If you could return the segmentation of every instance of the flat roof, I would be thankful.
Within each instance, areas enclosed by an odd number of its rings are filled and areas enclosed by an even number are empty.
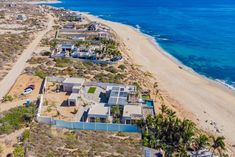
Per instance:
[[[107,90],[111,90],[110,96],[108,102],[109,105],[126,105],[128,104],[127,99],[130,92],[134,92],[135,91],[135,87],[133,86],[124,86],[118,85],[120,86],[109,86],[108,85]]]
[[[78,98],[78,94],[76,93],[72,93],[69,97],[68,99],[71,100],[77,100]]]
[[[85,81],[85,79],[83,78],[67,78],[62,82],[64,83],[68,83],[79,84],[83,85]]]
[[[88,115],[94,115],[107,116],[108,115],[109,107],[105,106],[105,104],[94,104],[96,105],[92,105],[88,113]]]
[[[123,117],[132,117],[132,118],[136,117],[141,118],[143,116],[142,113],[142,106],[140,105],[125,105],[124,108],[123,113]]]
[[[58,45],[61,46],[63,48],[73,48],[75,46],[72,44],[60,44],[62,45]]]

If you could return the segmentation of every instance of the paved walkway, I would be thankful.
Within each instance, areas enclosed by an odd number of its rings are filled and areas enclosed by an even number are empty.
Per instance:
[[[15,82],[17,78],[21,73],[24,70],[25,66],[26,63],[29,58],[30,60],[30,58],[38,44],[39,44],[41,40],[46,33],[51,30],[54,23],[54,19],[53,18],[51,15],[48,15],[49,19],[47,23],[47,28],[44,30],[39,32],[36,36],[36,37],[24,51],[15,64],[12,68],[0,83],[0,99],[6,95],[11,88]]]

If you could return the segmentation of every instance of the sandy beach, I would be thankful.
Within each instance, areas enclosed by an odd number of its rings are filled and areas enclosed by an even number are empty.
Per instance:
[[[159,87],[168,98],[172,101],[174,106],[179,112],[184,117],[192,119],[196,123],[203,129],[212,133],[225,136],[227,141],[233,146],[235,143],[235,124],[233,121],[235,114],[235,92],[223,85],[215,81],[203,77],[195,73],[168,55],[156,44],[149,37],[129,26],[104,20],[98,18],[90,15],[86,15],[92,20],[95,20],[110,26],[117,34],[121,40],[125,43],[127,50],[125,53],[129,56],[134,63],[141,66],[142,70],[148,71],[152,73],[159,83]]]

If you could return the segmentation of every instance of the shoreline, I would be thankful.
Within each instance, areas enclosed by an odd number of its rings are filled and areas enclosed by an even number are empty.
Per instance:
[[[180,67],[182,67],[182,70],[184,70],[197,76],[198,77],[199,77],[202,79],[206,79],[207,81],[211,81],[217,85],[219,85],[229,90],[235,94],[235,87],[232,86],[224,82],[224,80],[213,79],[197,72],[190,67],[184,64],[178,59],[176,58],[168,52],[162,48],[155,38],[152,36],[141,31],[141,29],[124,23],[118,22],[114,22],[110,20],[103,19],[102,17],[94,15],[89,12],[85,12],[75,11],[86,16],[91,16],[98,19],[103,20],[101,21],[111,22],[126,26],[127,27],[129,27],[140,33],[144,36],[148,38],[149,42],[151,42],[162,55],[163,55],[176,64]]]
[[[235,135],[232,133],[235,132],[235,127],[231,121],[231,120],[235,115],[235,92],[231,89],[223,84],[199,74],[183,64],[160,47],[158,43],[153,40],[150,36],[143,33],[132,26],[116,22],[109,21],[93,15],[77,11],[82,14],[83,14],[93,21],[97,21],[103,23],[111,28],[116,32],[118,36],[128,49],[125,53],[130,57],[134,64],[140,65],[142,70],[147,71],[153,74],[159,84],[159,87],[166,97],[172,100],[170,104],[179,111],[180,114],[184,117],[192,120],[204,130],[214,134],[226,137],[226,141],[232,145],[235,145]],[[178,67],[182,65],[182,68]]]

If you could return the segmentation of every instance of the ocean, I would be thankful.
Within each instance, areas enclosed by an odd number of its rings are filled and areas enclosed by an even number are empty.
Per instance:
[[[104,19],[122,23],[135,27],[142,32],[153,37],[162,48],[181,62],[198,73],[212,79],[217,80],[233,88],[235,87],[235,0],[197,0],[193,1],[185,0],[61,0],[62,3],[50,4],[54,6],[77,11],[88,12]]]

